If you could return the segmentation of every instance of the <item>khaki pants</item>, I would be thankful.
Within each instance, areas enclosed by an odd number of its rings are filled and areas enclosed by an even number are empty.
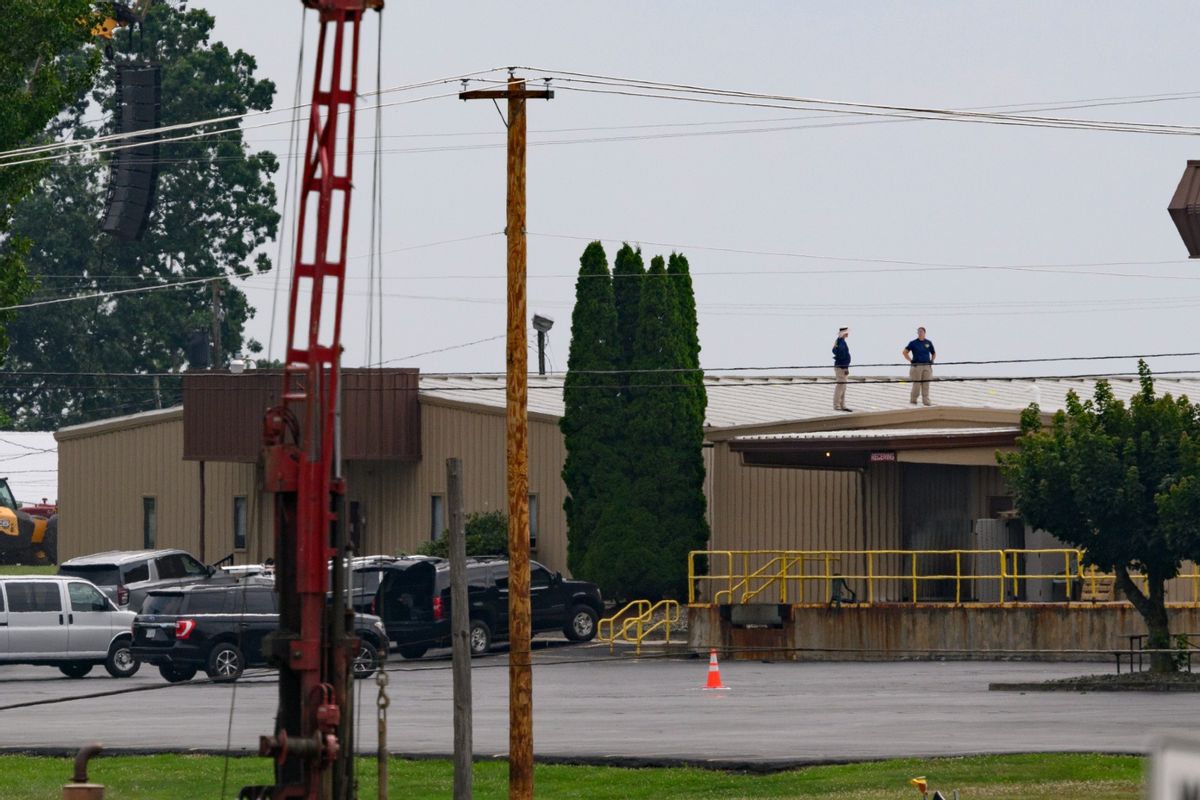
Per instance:
[[[849,368],[834,367],[836,384],[833,401],[833,408],[837,411],[845,408],[845,402],[846,386],[849,372]]]
[[[913,363],[910,368],[909,378],[912,383],[910,395],[910,403],[916,404],[919,392],[925,406],[931,406],[929,386],[932,379],[932,364],[919,364]]]

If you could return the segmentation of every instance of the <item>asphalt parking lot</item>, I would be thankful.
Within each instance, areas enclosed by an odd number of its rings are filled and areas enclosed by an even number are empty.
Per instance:
[[[729,692],[703,692],[708,667],[706,659],[620,656],[611,659],[605,646],[559,644],[534,649],[535,751],[538,757],[588,761],[677,762],[770,766],[880,757],[1040,751],[1145,752],[1160,732],[1194,728],[1199,699],[1192,695],[1144,693],[1036,693],[988,692],[989,682],[1039,680],[1106,671],[1110,665],[982,662],[816,663],[721,662],[721,673]],[[152,667],[127,680],[108,679],[101,670],[82,680],[68,680],[51,668],[0,667],[0,748],[16,750],[70,750],[96,740],[111,750],[224,751],[255,751],[259,735],[270,733],[277,699],[273,673],[256,669],[236,685],[166,684]],[[444,652],[413,662],[394,656],[389,665],[389,748],[393,753],[419,756],[451,754],[452,743],[450,659]],[[507,655],[501,651],[473,661],[475,751],[480,756],[502,755],[507,747]],[[357,684],[361,706],[358,747],[366,752],[375,748],[375,681]],[[46,704],[26,704],[107,692],[122,693]]]

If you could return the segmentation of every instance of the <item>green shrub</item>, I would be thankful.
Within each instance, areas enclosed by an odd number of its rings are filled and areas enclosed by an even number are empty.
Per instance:
[[[466,552],[467,556],[484,555],[501,555],[507,557],[508,551],[508,524],[507,515],[501,511],[469,513],[465,518]],[[418,550],[419,554],[448,558],[449,554],[449,538],[447,529],[439,539],[427,543]]]

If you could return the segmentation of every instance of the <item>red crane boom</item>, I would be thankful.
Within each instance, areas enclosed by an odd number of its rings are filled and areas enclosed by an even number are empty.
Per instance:
[[[366,9],[382,10],[384,0],[301,0],[320,15],[320,33],[304,164],[288,315],[289,331],[280,404],[268,410],[264,422],[265,490],[275,493],[276,588],[280,606],[280,628],[267,645],[268,656],[279,669],[279,708],[274,735],[261,737],[260,753],[276,759],[276,781],[273,787],[245,787],[242,797],[349,800],[354,790],[348,675],[352,641],[347,635],[341,568],[333,571],[333,603],[325,601],[330,585],[329,564],[340,565],[344,552],[344,489],[335,444],[344,280],[352,182],[360,24]],[[339,153],[339,126],[345,123],[344,154]]]

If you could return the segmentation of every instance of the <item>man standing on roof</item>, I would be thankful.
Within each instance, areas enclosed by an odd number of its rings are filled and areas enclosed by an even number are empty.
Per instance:
[[[936,351],[932,342],[925,337],[926,331],[924,327],[918,327],[917,332],[917,338],[909,342],[901,353],[911,366],[909,376],[912,386],[910,397],[910,403],[916,405],[919,392],[925,406],[931,406],[929,387],[933,374],[932,370],[933,364],[936,359]]]
[[[851,356],[846,340],[849,334],[849,327],[841,327],[832,349],[834,360],[834,369],[836,384],[833,401],[834,410],[849,412],[852,410],[845,407],[845,397],[847,380],[851,361]]]

